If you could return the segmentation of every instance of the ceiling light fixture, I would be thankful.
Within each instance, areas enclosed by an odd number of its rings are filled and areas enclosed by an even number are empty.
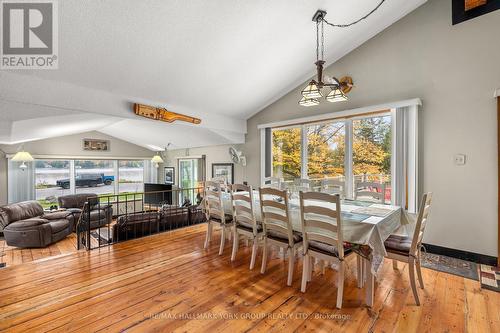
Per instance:
[[[153,157],[151,160],[155,168],[159,168],[159,164],[163,164],[164,162],[163,158],[161,157],[161,153],[162,152],[158,151],[157,152]],[[167,152],[168,149],[171,145],[170,141],[164,149],[164,152]]]
[[[23,150],[22,150],[18,152],[17,152],[12,159],[12,161],[17,162],[22,162],[22,164],[18,167],[23,171],[27,169],[27,167],[26,162],[30,162],[34,161],[34,159],[30,153]]]
[[[356,21],[346,24],[334,24],[326,21],[325,17],[327,12],[323,10],[317,10],[312,19],[316,24],[316,63],[317,79],[312,79],[302,91],[301,90],[302,97],[298,103],[299,105],[308,107],[317,105],[320,103],[319,98],[325,97],[322,91],[323,88],[327,87],[331,89],[327,94],[326,99],[329,102],[336,102],[349,100],[346,95],[350,92],[353,86],[352,78],[348,76],[342,77],[340,80],[334,77],[329,78],[327,77],[323,78],[323,67],[325,63],[324,58],[324,23],[333,27],[344,28],[354,25],[365,19],[375,12],[382,4],[386,0],[381,0],[377,6],[367,14]]]
[[[161,157],[159,152],[157,152],[153,157],[151,160],[155,168],[159,168],[159,164],[163,164],[164,162],[164,161]]]

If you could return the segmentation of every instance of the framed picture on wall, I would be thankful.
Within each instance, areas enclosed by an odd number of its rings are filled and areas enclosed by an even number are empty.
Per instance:
[[[227,184],[233,184],[234,182],[234,164],[232,163],[213,163],[212,166],[212,178],[218,177],[223,178],[225,179]]]
[[[164,183],[167,184],[174,185],[175,181],[175,168],[173,167],[164,167]]]
[[[110,141],[108,140],[94,139],[83,139],[83,150],[88,151],[109,151],[110,149]]]

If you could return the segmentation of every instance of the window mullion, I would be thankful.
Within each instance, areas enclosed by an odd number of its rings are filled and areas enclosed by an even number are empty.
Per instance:
[[[353,192],[354,194],[353,187],[354,183],[353,168],[353,129],[352,120],[346,120],[344,124],[345,124],[345,141],[344,164],[345,188],[345,194],[347,198],[353,198]]]
[[[307,126],[302,124],[301,129],[301,178],[304,179],[308,179],[308,145],[307,130]]]
[[[70,192],[71,194],[75,194],[76,192],[76,179],[75,160],[71,159],[73,160],[69,160],[70,164],[70,178],[69,176],[70,182]]]

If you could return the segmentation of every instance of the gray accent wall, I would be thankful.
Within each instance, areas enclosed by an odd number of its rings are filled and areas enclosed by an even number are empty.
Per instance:
[[[334,104],[324,101],[319,106],[307,108],[299,107],[300,91],[306,82],[248,120],[246,143],[243,148],[248,159],[247,173],[249,182],[254,186],[260,182],[260,135],[256,125],[265,123],[386,103],[420,97],[424,103],[420,113],[420,178],[423,191],[434,191],[434,201],[424,242],[488,255],[497,256],[497,189],[496,102],[492,95],[500,86],[500,45],[499,41],[500,21],[500,10],[454,26],[451,21],[451,0],[431,0],[379,34],[326,69],[326,74],[340,77],[346,75],[352,76],[355,87],[349,95],[349,101]],[[467,163],[463,166],[454,166],[454,155],[459,153],[467,155]],[[311,76],[314,69],[314,53],[311,49]]]
[[[232,163],[229,153],[229,148],[232,146],[238,150],[242,150],[244,155],[246,156],[246,152],[241,145],[219,145],[213,146],[186,149],[170,150],[166,153],[165,165],[160,166],[159,182],[163,183],[164,181],[163,166],[171,166],[175,167],[175,185],[179,185],[179,181],[178,158],[200,157],[202,155],[206,155],[206,175],[207,179],[211,179],[212,167],[212,163]],[[234,168],[235,183],[241,183],[247,180],[248,173],[253,173],[248,168],[238,164]]]

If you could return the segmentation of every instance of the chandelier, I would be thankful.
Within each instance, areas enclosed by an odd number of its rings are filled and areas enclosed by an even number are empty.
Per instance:
[[[318,105],[320,102],[320,98],[324,97],[329,102],[337,102],[349,100],[346,95],[350,92],[353,86],[353,82],[351,77],[345,76],[340,79],[333,77],[323,77],[323,67],[325,63],[324,58],[324,23],[330,26],[338,28],[346,28],[358,23],[367,18],[379,8],[385,0],[381,0],[377,6],[367,14],[355,21],[347,24],[334,24],[326,21],[325,17],[327,12],[323,10],[317,10],[312,19],[316,24],[316,64],[317,78],[311,80],[301,92],[302,96],[298,104],[306,107]],[[325,88],[330,90],[323,93]]]

